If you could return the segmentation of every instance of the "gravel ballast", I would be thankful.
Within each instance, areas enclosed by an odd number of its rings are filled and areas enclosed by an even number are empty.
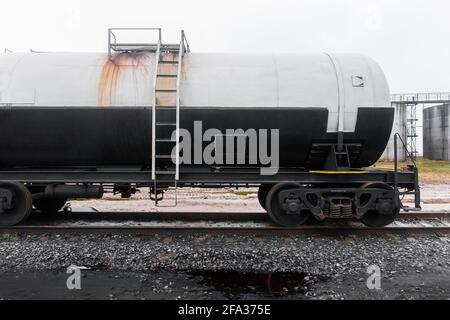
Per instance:
[[[365,270],[370,265],[377,265],[386,272],[416,269],[420,271],[430,267],[440,267],[450,270],[450,241],[448,237],[426,236],[409,237],[388,235],[384,236],[308,237],[264,237],[195,235],[189,236],[165,236],[143,237],[116,235],[54,235],[42,236],[32,235],[15,238],[5,235],[0,242],[0,270],[5,271],[28,269],[38,270],[63,268],[73,264],[81,266],[103,266],[109,269],[128,271],[144,271],[160,269],[185,270],[229,270],[245,272],[254,271],[268,272],[285,271],[298,271],[310,274],[351,274],[359,270]]]
[[[310,287],[315,285],[329,298],[357,298],[354,286],[359,283],[359,287],[363,288],[368,277],[367,268],[372,265],[380,266],[382,279],[403,279],[405,287],[412,287],[417,294],[431,276],[433,281],[438,283],[439,287],[432,297],[450,298],[450,238],[426,235],[413,237],[388,235],[378,236],[356,236],[326,237],[320,236],[276,237],[224,236],[192,235],[188,236],[151,236],[140,237],[129,235],[50,235],[32,235],[15,237],[8,235],[3,235],[0,245],[0,271],[4,274],[58,270],[63,270],[71,265],[81,266],[114,274],[127,273],[155,275],[162,271],[172,273],[215,270],[248,273],[276,273],[283,272],[306,274]],[[384,298],[398,297],[388,291],[384,291]],[[396,285],[394,289],[403,293],[402,284]],[[410,295],[403,298],[420,298],[420,296]],[[307,295],[320,296],[321,294],[308,292]]]

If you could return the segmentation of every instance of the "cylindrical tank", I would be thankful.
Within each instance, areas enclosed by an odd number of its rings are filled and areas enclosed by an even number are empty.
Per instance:
[[[450,116],[449,118],[450,111],[450,107],[449,103],[444,105],[436,106],[424,109],[423,114],[423,153],[425,158],[433,160],[450,160]]]
[[[390,101],[388,84],[380,67],[367,56],[352,54],[287,54],[271,55],[188,53],[183,57],[180,90],[181,119],[179,127],[191,130],[195,120],[203,121],[203,128],[232,129],[280,129],[280,166],[288,166],[320,168],[327,157],[320,149],[320,145],[337,143],[337,132],[344,132],[344,143],[349,145],[352,167],[369,166],[378,160],[385,148],[391,132],[394,114]],[[0,166],[42,166],[139,165],[148,164],[151,157],[151,108],[153,100],[153,78],[157,68],[159,73],[174,72],[155,67],[155,53],[119,53],[111,58],[102,53],[30,53],[20,54],[6,53],[0,55],[0,104],[3,115],[0,119],[1,149]],[[168,96],[158,96],[157,107],[162,108],[175,105],[175,100]],[[163,59],[175,59],[175,55],[167,53]],[[162,86],[173,87],[170,78]]]
[[[398,133],[405,143],[407,142],[407,137],[406,133],[407,123],[406,106],[401,104],[394,104],[395,112],[394,122],[392,132],[387,146],[380,160],[391,161],[395,161],[394,144],[394,135]],[[406,161],[406,153],[402,144],[399,140],[397,146],[397,157],[398,161]]]

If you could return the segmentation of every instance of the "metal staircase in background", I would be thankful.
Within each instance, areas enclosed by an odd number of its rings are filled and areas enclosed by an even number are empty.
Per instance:
[[[163,199],[164,193],[168,190],[174,190],[174,203],[165,207],[177,206],[177,183],[179,179],[179,168],[180,164],[179,149],[180,135],[179,131],[180,119],[180,86],[183,58],[184,54],[191,51],[184,32],[182,29],[180,42],[176,44],[162,44],[162,33],[161,28],[140,28],[138,29],[109,29],[109,56],[114,52],[155,52],[155,70],[153,82],[152,125],[152,136],[151,175],[152,185],[150,193],[151,199],[155,201],[156,206],[162,206],[158,203]],[[117,42],[116,31],[158,31],[158,43],[129,43]]]
[[[391,97],[391,101],[392,105],[405,108],[406,114],[406,124],[404,129],[406,141],[405,143],[407,152],[409,157],[414,160],[418,157],[418,137],[419,139],[418,129],[422,127],[419,120],[418,109],[421,104],[421,112],[427,106],[450,103],[450,92],[437,92],[435,93],[415,93],[393,94]]]

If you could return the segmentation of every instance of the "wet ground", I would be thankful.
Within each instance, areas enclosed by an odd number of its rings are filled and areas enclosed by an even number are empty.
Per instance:
[[[320,235],[291,237],[212,236],[192,235],[139,237],[126,235],[52,235],[0,237],[0,299],[338,299],[450,299],[450,238],[433,235],[411,237],[399,235],[325,237]],[[81,266],[78,285],[81,289],[77,290],[76,272],[67,273],[67,268],[73,265]],[[379,267],[379,274],[369,268]]]
[[[67,281],[69,276],[64,269],[52,271],[8,272],[0,275],[0,299],[156,299],[230,299],[237,300],[260,299],[450,299],[450,281],[447,273],[442,270],[424,274],[415,273],[397,276],[391,275],[381,279],[381,288],[371,290],[366,287],[367,274],[361,274],[360,278],[347,276],[342,278],[312,277],[302,273],[251,273],[200,271],[190,272],[161,271],[151,272],[117,272],[102,270],[81,270],[80,289],[67,289]]]

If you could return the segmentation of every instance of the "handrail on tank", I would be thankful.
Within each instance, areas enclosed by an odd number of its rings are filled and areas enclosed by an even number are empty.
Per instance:
[[[414,158],[415,158],[412,154],[408,149],[406,144],[399,133],[395,133],[394,138],[395,139],[397,139],[398,138],[402,144],[405,151],[407,155],[406,159],[407,158],[409,158],[413,163],[415,167],[417,166],[415,161]],[[396,143],[396,141],[393,142]]]
[[[108,54],[111,58],[113,47],[117,46],[117,35],[113,32],[120,31],[157,31],[158,33],[158,40],[157,44],[162,42],[162,29],[160,28],[109,28],[108,31]],[[114,40],[114,42],[111,41]]]
[[[188,41],[186,37],[185,32],[183,29],[181,32],[182,38],[183,52],[185,52],[190,53],[191,51],[190,52],[190,47]]]
[[[404,141],[398,132],[394,136],[394,189],[397,195],[399,195],[398,184],[398,165],[397,142],[397,138],[402,142],[403,148],[406,152],[408,158],[410,158],[413,163],[414,179],[414,192],[415,206],[415,210],[421,210],[420,201],[420,187],[418,177],[418,170],[416,162],[413,156],[409,151]],[[404,207],[403,207],[405,211],[409,211]],[[409,209],[410,212],[413,209]]]

